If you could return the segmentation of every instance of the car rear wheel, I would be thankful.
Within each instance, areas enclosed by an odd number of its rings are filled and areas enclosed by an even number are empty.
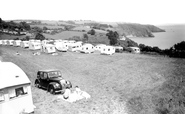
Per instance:
[[[51,94],[55,94],[55,91],[53,86],[51,86],[49,87],[49,91]]]

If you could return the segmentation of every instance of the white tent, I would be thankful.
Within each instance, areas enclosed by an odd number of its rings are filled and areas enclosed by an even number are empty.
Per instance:
[[[29,49],[32,50],[37,50],[41,49],[41,43],[35,42],[29,42]]]
[[[0,114],[19,114],[24,111],[25,113],[29,113],[33,112],[35,107],[33,104],[31,89],[31,83],[27,76],[24,72],[23,70],[13,63],[9,62],[1,62],[0,65]]]
[[[29,41],[22,41],[20,44],[21,47],[24,48],[28,48],[29,46]]]
[[[56,51],[55,46],[51,44],[47,44],[43,47],[42,51],[46,53],[55,53]]]
[[[81,52],[84,53],[93,53],[94,51],[94,46],[91,44],[86,44],[82,45],[82,47]]]
[[[101,54],[111,55],[115,53],[115,48],[112,46],[103,46],[101,50]]]
[[[20,46],[21,40],[14,40],[13,42],[13,46]]]

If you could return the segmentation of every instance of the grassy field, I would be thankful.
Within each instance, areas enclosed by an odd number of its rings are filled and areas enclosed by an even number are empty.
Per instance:
[[[0,40],[3,39],[11,39],[20,38],[21,39],[27,37],[24,35],[18,36],[5,34],[4,33],[0,33]]]
[[[53,35],[43,33],[43,35],[47,38],[48,38],[52,39],[50,38],[55,39],[66,39],[70,38],[74,36],[78,36],[82,38],[83,38],[83,34],[87,32],[83,32],[71,31],[63,31],[63,32]]]
[[[55,25],[51,26],[53,25],[31,25],[31,27],[41,27],[39,28],[47,27],[49,29],[55,29],[60,28],[64,29],[64,26],[59,26]]]
[[[71,30],[81,30],[79,31],[84,30],[87,32],[93,28],[89,28],[82,26],[77,26],[79,27],[75,27]],[[97,33],[101,33],[106,34],[108,32],[103,30],[94,29]]]
[[[32,51],[18,47],[4,46],[0,46],[0,52],[2,52],[3,61],[10,61],[15,63],[25,71],[32,83],[32,91],[34,103],[37,108],[35,110],[35,114],[133,114],[168,114],[161,111],[165,112],[165,102],[163,105],[159,106],[161,98],[165,98],[171,95],[171,90],[174,89],[175,85],[179,81],[174,81],[174,79],[179,79],[175,77],[182,77],[185,72],[184,70],[185,66],[185,60],[181,59],[176,59],[168,58],[157,56],[151,56],[141,55],[126,53],[117,53],[111,56],[101,55],[99,53],[87,54],[76,53],[68,52],[65,53],[59,52],[59,55],[55,56],[43,53],[39,56],[32,55]],[[73,86],[77,85],[83,90],[87,92],[91,95],[91,99],[87,100],[82,100],[75,103],[69,103],[61,100],[57,100],[57,95],[54,96],[41,89],[35,88],[33,84],[36,77],[36,72],[41,69],[56,69],[61,69],[64,78],[69,80],[72,82]],[[18,51],[21,55],[19,56],[14,54]],[[172,112],[178,108],[173,108],[173,110],[168,110]]]

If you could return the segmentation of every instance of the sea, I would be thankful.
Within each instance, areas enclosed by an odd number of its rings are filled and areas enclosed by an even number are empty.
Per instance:
[[[174,44],[179,43],[182,41],[185,41],[185,24],[181,24],[183,25],[166,25],[156,26],[158,27],[165,30],[167,32],[162,32],[154,33],[152,34],[156,37],[144,37],[146,38],[140,37],[133,37],[129,39],[131,39],[139,44],[143,44],[154,47],[155,46],[159,47],[161,49],[168,49],[174,45]]]

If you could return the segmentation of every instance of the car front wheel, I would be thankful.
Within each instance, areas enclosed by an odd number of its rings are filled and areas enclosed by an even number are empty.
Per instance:
[[[55,91],[53,86],[51,86],[49,87],[49,91],[51,94],[55,94]]]
[[[36,80],[35,83],[35,87],[40,88],[40,85],[38,80]]]

